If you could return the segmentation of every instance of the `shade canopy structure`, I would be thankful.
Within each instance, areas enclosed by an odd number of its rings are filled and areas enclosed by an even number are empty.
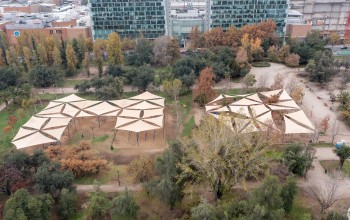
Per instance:
[[[146,122],[142,120],[137,120],[137,121],[128,125],[122,126],[117,128],[118,130],[122,130],[127,131],[138,133],[140,132],[152,130],[159,129],[162,127],[151,125],[151,124]]]
[[[218,104],[220,100],[224,99],[225,95],[221,95],[206,105],[206,112],[210,115],[218,119],[225,118],[226,123],[228,123],[229,127],[236,132],[241,132],[243,133],[259,131],[268,131],[268,130],[280,132],[282,129],[277,128],[276,124],[274,124],[274,113],[278,115],[282,114],[284,118],[288,118],[285,122],[286,126],[285,133],[314,133],[315,128],[300,107],[288,94],[285,90],[280,89],[272,91],[246,95],[241,95],[245,97],[228,105],[222,105]],[[275,95],[279,97],[277,103],[264,103],[259,97],[268,98]],[[234,118],[229,120],[229,116]],[[290,114],[286,114],[287,111]]]
[[[143,93],[132,97],[128,99],[133,100],[151,100],[160,99],[164,99],[163,97],[155,95],[147,91]]]
[[[148,92],[145,92],[129,99],[102,101],[96,101],[86,100],[73,94],[50,102],[43,111],[39,112],[21,127],[12,142],[18,149],[31,146],[59,141],[66,128],[74,118],[80,118],[96,116],[104,116],[117,117],[115,129],[137,132],[145,131],[163,128],[164,118],[164,109],[165,99]]]
[[[86,100],[82,98],[77,96],[78,95],[72,94],[70,95],[60,99],[54,100],[54,102],[67,103],[76,102],[82,101]]]
[[[49,119],[47,118],[42,118],[34,116],[32,116],[29,120],[29,121],[24,124],[23,127],[31,128],[33,129],[40,130],[43,126]]]
[[[302,110],[292,113],[286,114],[284,115],[291,119],[296,121],[299,122],[299,123],[304,125],[310,129],[315,130],[315,127],[314,126]]]
[[[117,107],[108,103],[109,102],[103,102],[101,103],[100,103],[91,107],[85,109],[85,111],[90,112],[98,116],[99,116],[103,115],[107,113],[119,111],[121,109]]]
[[[285,134],[308,134],[315,133],[315,131],[302,126],[285,116],[284,115],[285,127]]]
[[[72,118],[50,118],[49,122],[42,128],[44,129],[60,127],[64,126],[64,127],[68,125],[70,123],[71,119]]]
[[[119,100],[109,100],[108,102],[113,104],[119,107],[120,108],[125,108],[136,104],[142,101],[143,100],[132,100],[126,99],[123,99]]]
[[[15,145],[17,149],[20,149],[37,145],[52,143],[57,142],[57,140],[47,137],[42,134],[38,131],[28,136],[18,140],[12,141],[12,145],[13,143]]]
[[[31,130],[23,128],[20,128],[16,135],[13,139],[13,141],[17,140],[29,135],[34,133],[38,131],[36,130]]]

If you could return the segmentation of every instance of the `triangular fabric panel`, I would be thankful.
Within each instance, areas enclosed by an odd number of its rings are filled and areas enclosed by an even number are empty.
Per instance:
[[[57,140],[52,139],[45,136],[39,132],[37,132],[32,134],[27,137],[11,142],[17,147],[15,148],[19,149],[24,148],[37,145],[45,144],[50,143],[57,142]]]
[[[48,119],[49,118],[41,118],[34,116],[32,116],[29,120],[29,121],[24,124],[23,127],[33,128],[39,130],[40,130],[40,129]]]
[[[44,127],[44,129],[58,127],[63,126],[67,126],[69,123],[71,119],[72,118],[50,118],[50,120]]]
[[[283,91],[279,97],[279,101],[285,101],[292,100],[292,99],[289,95],[284,89]]]
[[[43,118],[69,118],[65,115],[63,115],[59,113],[54,114],[42,115],[37,114],[37,116],[39,116]]]
[[[128,117],[135,118],[139,119],[140,117],[141,110],[137,110],[123,109],[121,113],[120,115],[119,113],[119,116],[124,117]],[[152,111],[154,110],[149,110]]]
[[[266,124],[267,122],[267,124],[269,123],[273,123],[273,118],[271,112],[271,111],[268,112],[258,117],[256,117],[256,120]]]
[[[162,99],[163,97],[155,95],[147,91],[143,93],[130,98],[128,99],[135,100],[147,100],[158,99]]]
[[[291,101],[283,101],[271,104],[271,105],[280,106],[292,108],[300,109],[300,106],[293,100],[289,100]]]
[[[226,106],[224,106],[220,108],[215,110],[215,111],[212,112],[231,112],[231,110]]]
[[[220,95],[213,100],[211,102],[207,103],[209,105],[217,101],[224,99],[225,98],[222,94]]]
[[[148,102],[144,101],[141,102],[135,105],[128,107],[127,109],[143,110],[150,109],[154,109],[161,108],[160,106],[152,104]]]
[[[97,115],[102,115],[106,113],[114,111],[119,110],[119,108],[112,105],[106,102],[103,102],[99,104],[85,109],[85,110],[93,113]]]
[[[221,107],[220,105],[207,105],[206,104],[205,109],[207,112]]]
[[[314,130],[315,129],[314,125],[313,125],[305,114],[302,110],[292,113],[284,115],[290,118],[293,119],[298,122]]]
[[[100,116],[111,116],[116,117],[121,110],[117,110],[117,111],[110,112],[102,115]]]
[[[66,105],[65,103],[64,111],[63,109],[62,114],[66,114],[72,117],[74,117],[80,110],[74,107],[67,103]]]
[[[146,110],[142,111],[144,112],[143,117],[143,118],[147,118],[157,116],[163,115],[163,113],[164,109],[162,108],[160,109]]]
[[[109,100],[108,102],[112,103],[120,107],[121,108],[125,108],[127,107],[138,103],[142,101],[140,100],[132,100],[126,99],[122,99],[120,100]]]
[[[160,105],[158,106],[164,107],[165,103],[164,105],[165,101],[165,99],[163,98],[164,99],[159,99],[149,100],[147,101],[153,104]]]
[[[48,109],[43,110],[40,112],[36,114],[38,115],[42,115],[57,114],[61,113],[62,109],[64,105],[65,104],[60,104],[59,102],[59,104],[55,106]]]
[[[161,127],[162,125],[163,127],[163,118],[164,118],[163,116],[159,116],[159,117],[144,119],[143,120],[147,122],[149,122]]]
[[[44,132],[50,135],[58,140],[60,140],[61,137],[63,133],[66,128],[67,127],[61,127],[63,128],[49,129],[45,129],[41,131]]]
[[[50,101],[49,104],[43,109],[45,110],[55,107],[59,105],[62,105],[62,103],[59,103]]]
[[[241,99],[237,101],[230,104],[230,106],[233,105],[238,105],[242,106],[243,104],[243,106],[258,105],[262,103],[260,102],[259,102],[251,100],[244,98],[242,99]]]
[[[289,119],[288,117],[284,116],[285,124],[285,134],[293,134],[310,133],[315,133],[315,132],[311,130],[301,126]]]
[[[279,90],[275,90],[266,92],[260,92],[260,94],[268,98],[274,95],[278,95],[282,90],[283,89],[277,89]]]
[[[21,128],[19,128],[19,130],[16,135],[13,139],[14,142],[16,140],[22,138],[30,134],[32,134],[38,131],[36,130],[32,130]]]
[[[135,122],[139,119],[134,119],[126,118],[118,117],[117,120],[115,127],[116,128],[117,128],[124,125],[132,122]]]
[[[79,109],[84,109],[97,104],[101,103],[101,101],[95,101],[85,100],[83,101],[76,102],[70,103],[70,104],[78,108]]]
[[[228,107],[232,110],[230,111],[238,114],[240,114],[247,117],[251,117],[250,113],[249,112],[248,106],[230,106]]]
[[[152,125],[141,120],[139,120],[131,124],[124,126],[118,128],[118,130],[122,130],[134,132],[139,132],[146,131],[150,130],[159,129],[160,127]]]
[[[254,95],[247,96],[244,98],[248,99],[258,102],[262,103],[262,101],[257,94],[252,94]]]
[[[86,100],[82,98],[75,95],[76,94],[71,94],[73,95],[70,95],[60,99],[54,100],[54,102],[64,102],[62,103],[73,102],[83,101]]]
[[[291,107],[279,106],[271,105],[267,105],[271,110],[276,111],[292,110],[296,110],[296,108]]]
[[[266,112],[270,111],[270,109],[268,108],[263,104],[259,105],[248,106],[252,109],[251,110],[254,118],[255,117],[258,116]]]
[[[95,115],[88,113],[84,111],[80,111],[75,117],[77,118],[78,117],[90,117],[95,116]]]

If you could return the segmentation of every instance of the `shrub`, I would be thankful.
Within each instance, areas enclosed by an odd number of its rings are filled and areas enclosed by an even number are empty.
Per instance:
[[[138,159],[136,159],[131,162],[127,169],[128,172],[132,175],[133,175],[135,183],[136,182],[146,182],[150,180],[153,176],[153,163],[150,159],[143,156],[142,156]]]
[[[199,206],[194,207],[191,209],[191,213],[192,219],[197,220],[215,220],[217,219],[215,214],[214,209],[211,205],[205,202],[203,202],[198,205]]]
[[[287,57],[285,59],[285,64],[290,67],[295,67],[299,66],[300,56],[297,54],[293,54],[293,53],[291,54]]]
[[[204,94],[200,94],[198,95],[194,98],[194,102],[197,103],[202,107],[209,101],[206,95]]]
[[[136,203],[134,198],[131,192],[126,189],[128,188],[125,188],[125,191],[121,194],[114,198],[112,202],[113,203],[113,207],[111,210],[111,215],[113,216],[118,215],[127,216],[135,218],[139,209],[139,207]]]
[[[329,212],[326,218],[326,220],[346,220],[348,219],[346,215],[340,213],[338,212],[332,211],[330,212]]]

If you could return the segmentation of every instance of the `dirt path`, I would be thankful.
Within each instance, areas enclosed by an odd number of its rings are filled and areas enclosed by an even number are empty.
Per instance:
[[[337,194],[342,198],[350,198],[350,179],[345,177],[345,178],[337,174],[333,179],[329,174],[326,174],[324,169],[319,162],[321,160],[339,160],[333,151],[334,148],[323,147],[321,148],[316,148],[316,159],[314,159],[313,164],[314,168],[308,171],[306,178],[300,180],[298,185],[302,187],[307,191],[307,187],[314,185],[321,186],[325,186],[326,184],[334,181],[338,185]]]
[[[108,192],[106,193],[115,192],[123,192],[125,189],[126,186],[128,190],[133,191],[138,191],[142,190],[142,184],[124,185],[119,186],[116,184],[109,184],[107,185],[101,185],[100,187],[103,192]],[[94,190],[93,185],[75,185],[78,193],[91,192],[95,191]]]

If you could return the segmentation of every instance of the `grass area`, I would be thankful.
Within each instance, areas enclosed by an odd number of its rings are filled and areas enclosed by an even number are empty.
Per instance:
[[[332,174],[333,171],[337,171],[339,168],[339,161],[337,160],[322,160],[324,161],[320,161],[321,166],[325,169],[326,169],[328,174]],[[348,177],[350,177],[350,163],[349,161],[345,161],[344,164],[342,171],[342,173]]]
[[[75,184],[88,185],[94,184],[93,183],[94,179],[98,179],[101,184],[108,184],[112,182],[116,182],[117,180],[117,172],[119,171],[120,178],[121,184],[129,184],[133,183],[131,177],[127,175],[127,166],[125,165],[110,165],[105,169],[100,171],[100,173],[93,175],[89,175],[81,177],[75,178]]]
[[[0,139],[0,155],[2,155],[8,151],[12,146],[11,142],[21,126],[26,122],[27,122],[32,115],[36,113],[35,110],[34,106],[27,110],[24,115],[19,115],[17,111],[17,110],[21,108],[20,106],[14,104],[10,104],[7,108],[0,112],[0,130],[2,133]],[[6,134],[3,131],[4,127],[8,126],[7,125],[9,115],[15,115],[17,119],[17,121],[14,125],[12,131]],[[39,112],[45,107],[40,105],[36,105],[36,110]]]
[[[184,126],[183,133],[182,131],[182,136],[188,136],[190,135],[193,128],[195,124],[195,120],[193,115],[187,122]]]
[[[192,104],[192,92],[190,91],[186,93],[179,97],[179,105],[183,107],[183,114],[186,115],[188,114],[191,108]]]
[[[73,87],[77,84],[83,81],[87,81],[86,80],[78,79],[65,79],[63,85],[63,87],[68,87],[66,88],[71,87]]]
[[[331,143],[312,143],[308,145],[311,145],[309,146],[316,147],[333,147],[335,146]]]
[[[92,143],[102,142],[106,141],[109,137],[109,135],[104,135],[97,137],[92,140]]]
[[[271,159],[281,159],[283,156],[284,152],[276,150],[273,149],[273,150],[266,152],[266,156]]]
[[[305,207],[305,201],[303,201],[301,196],[297,196],[294,201],[294,204],[292,209],[288,215],[287,214],[287,219],[294,220],[310,220],[312,219],[311,214],[311,210]]]

